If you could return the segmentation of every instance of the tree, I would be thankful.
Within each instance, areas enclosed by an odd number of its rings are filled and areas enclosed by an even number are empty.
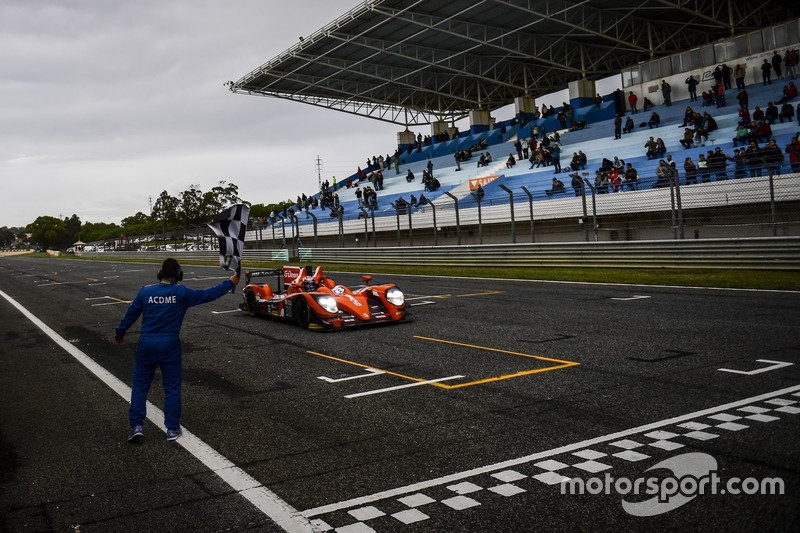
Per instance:
[[[189,188],[180,194],[179,218],[184,226],[201,222],[202,206],[203,194],[198,185],[192,184]]]
[[[87,222],[83,227],[80,233],[80,240],[87,242],[114,240],[121,234],[121,228],[117,225],[113,223],[103,223],[105,222],[95,223]]]
[[[0,228],[0,248],[8,248],[16,239],[16,234],[20,231],[17,231],[21,228],[10,228],[3,226],[5,227]]]
[[[229,205],[242,202],[238,194],[238,186],[232,183],[226,185],[226,181],[220,181],[219,184],[203,195],[202,201],[201,220],[198,222],[204,222],[212,219],[221,212],[223,208]]]
[[[179,209],[181,201],[178,198],[172,197],[166,190],[161,193],[154,206],[151,215],[153,219],[159,222],[162,232],[165,232],[168,226],[175,225],[179,222]]]
[[[73,243],[70,235],[68,235],[66,222],[51,216],[40,216],[32,223],[27,226],[26,230],[32,234],[32,240],[44,249],[65,249]]]
[[[75,213],[69,218],[65,218],[65,226],[67,234],[69,235],[70,245],[77,240],[78,240],[78,236],[81,231],[81,222],[79,218]]]

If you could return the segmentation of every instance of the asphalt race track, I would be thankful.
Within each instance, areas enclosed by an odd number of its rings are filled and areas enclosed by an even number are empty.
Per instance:
[[[127,444],[127,402],[139,321],[119,347],[112,343],[113,330],[140,286],[155,282],[156,265],[0,257],[0,529],[5,532],[51,531],[108,532],[169,530],[180,531],[496,532],[650,530],[796,531],[800,514],[800,293],[377,275],[373,281],[398,283],[410,303],[413,322],[323,334],[239,311],[240,293],[189,310],[182,331],[184,351],[183,438],[168,443],[158,419],[164,398],[158,373],[152,389],[144,440]],[[228,277],[220,268],[184,266],[186,285],[203,289]],[[359,285],[360,274],[329,273],[339,284]],[[661,492],[644,494],[649,482]],[[568,493],[582,482],[583,494]],[[762,493],[780,486],[783,494]]]

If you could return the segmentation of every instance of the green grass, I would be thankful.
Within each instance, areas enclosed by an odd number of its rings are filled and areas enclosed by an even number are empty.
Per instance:
[[[360,265],[356,264],[323,264],[323,270],[374,273],[418,274],[450,277],[454,276],[587,282],[710,287],[786,290],[800,291],[800,271],[751,270],[695,269],[638,269],[604,268],[513,268],[492,267],[468,268]],[[263,263],[245,263],[244,269],[281,267],[283,263],[267,262]],[[62,259],[77,259],[123,261],[115,258],[83,258],[66,254]],[[141,260],[125,259],[130,262],[158,263],[158,260]],[[43,253],[30,253],[26,257],[53,257]],[[192,262],[196,264],[213,265],[217,262]],[[300,265],[300,261],[294,260],[288,264]]]

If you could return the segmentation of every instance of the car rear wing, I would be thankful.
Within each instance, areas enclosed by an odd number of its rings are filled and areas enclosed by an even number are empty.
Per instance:
[[[245,271],[245,278],[246,284],[250,284],[251,279],[257,277],[278,276],[282,276],[282,269],[270,269],[268,270],[263,270]]]
[[[297,278],[303,272],[303,267],[293,266],[283,266],[282,268],[259,270],[245,271],[245,285],[251,284],[251,279],[259,277],[271,277],[277,279],[277,285],[274,289],[279,293],[283,292],[286,285],[290,283]],[[308,269],[311,267],[305,267]]]

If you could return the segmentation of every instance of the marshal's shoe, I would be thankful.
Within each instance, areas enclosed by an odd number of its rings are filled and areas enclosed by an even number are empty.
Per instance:
[[[130,442],[136,442],[140,440],[143,436],[142,425],[136,425],[138,426],[133,426],[127,440]]]
[[[182,433],[181,429],[174,430],[172,429],[167,429],[167,433],[166,431],[167,437],[167,441],[173,441],[180,437]]]

